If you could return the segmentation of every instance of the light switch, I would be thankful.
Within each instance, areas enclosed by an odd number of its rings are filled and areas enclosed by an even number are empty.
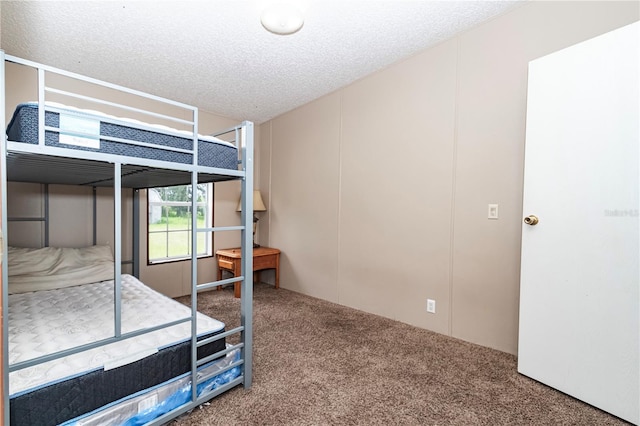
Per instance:
[[[498,204],[488,204],[488,219],[498,219]]]

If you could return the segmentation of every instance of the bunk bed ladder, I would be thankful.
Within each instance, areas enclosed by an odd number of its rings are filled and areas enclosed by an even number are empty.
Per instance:
[[[253,292],[253,254],[253,236],[252,232],[253,216],[247,212],[253,212],[253,151],[254,147],[253,130],[253,123],[247,121],[232,130],[237,134],[235,140],[241,142],[241,162],[244,175],[241,180],[241,226],[197,228],[197,214],[192,214],[192,232],[191,311],[192,338],[191,355],[192,362],[191,377],[191,401],[149,422],[147,426],[161,425],[174,418],[187,412],[218,395],[242,383],[247,390],[252,384],[252,358],[253,320],[252,310]],[[242,255],[241,276],[202,284],[197,284],[197,232],[208,232],[237,231],[241,230],[241,245]],[[236,282],[241,282],[241,326],[201,341],[197,341],[197,296],[198,292]],[[219,387],[198,394],[198,387],[211,377],[198,378],[198,367],[207,363],[236,349],[241,349],[241,358],[216,373],[221,374],[237,367],[243,369],[240,376]],[[197,359],[197,348],[219,339],[241,332],[241,342],[202,359]],[[197,194],[198,176],[194,170],[191,177],[192,194]],[[192,212],[197,212],[196,197],[192,196]],[[226,130],[219,134],[226,134]]]

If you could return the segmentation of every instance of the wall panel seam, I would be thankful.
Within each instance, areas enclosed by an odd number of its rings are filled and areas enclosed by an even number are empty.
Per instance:
[[[460,37],[457,36],[455,46],[456,50],[455,71],[454,116],[452,159],[451,201],[450,218],[450,236],[449,259],[449,314],[447,331],[449,336],[453,336],[454,306],[454,248],[456,200],[457,180],[457,167],[459,114],[458,107],[459,103],[460,81],[460,71],[459,73],[461,51],[460,46]]]
[[[269,164],[268,183],[268,197],[267,206],[269,213],[267,217],[267,227],[269,231],[267,237],[267,246],[271,246],[270,239],[271,241],[271,226],[272,204],[271,202],[272,198],[272,174],[273,176],[272,167],[272,157],[273,141],[272,134],[273,120],[270,120],[268,124],[269,136],[269,143],[268,160]]]
[[[339,91],[339,103],[338,112],[339,116],[338,133],[338,166],[337,211],[337,235],[336,242],[337,246],[336,251],[336,302],[341,303],[341,297],[340,290],[341,288],[340,281],[341,240],[341,216],[342,206],[341,202],[342,198],[342,172],[343,168],[342,157],[343,131],[343,104],[344,90]]]

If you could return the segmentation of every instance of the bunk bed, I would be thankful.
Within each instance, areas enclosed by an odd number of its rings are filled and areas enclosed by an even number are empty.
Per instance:
[[[36,424],[161,424],[240,384],[250,388],[252,379],[252,286],[243,277],[252,277],[252,256],[246,254],[252,247],[252,221],[253,199],[253,123],[245,122],[212,136],[199,135],[197,108],[7,55],[0,51],[2,62],[0,73],[3,136],[0,151],[0,172],[2,199],[2,245],[3,379],[4,425]],[[196,214],[192,219],[191,268],[191,308],[153,291],[137,279],[136,237],[134,241],[133,275],[122,273],[122,188],[141,189],[155,187],[190,184],[194,194],[199,183],[241,180],[241,225],[198,229]],[[55,247],[21,248],[8,247],[7,181],[114,188],[114,247],[61,248]],[[198,285],[197,233],[239,231],[244,252],[242,274],[238,277]],[[223,323],[197,312],[197,292],[236,282],[242,282],[241,326],[227,331]],[[47,85],[49,75],[58,75],[188,111],[190,120],[65,90]],[[18,104],[7,127],[5,123],[5,62],[37,69],[38,101]],[[185,130],[47,101],[50,94],[179,124]],[[240,342],[234,345],[226,343],[227,336],[240,334]],[[191,211],[198,211],[193,198]]]

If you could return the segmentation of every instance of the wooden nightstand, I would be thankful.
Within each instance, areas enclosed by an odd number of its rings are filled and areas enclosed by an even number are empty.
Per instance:
[[[280,249],[265,247],[253,248],[253,261],[254,281],[259,280],[261,270],[270,269],[275,269],[275,288],[279,289],[279,271]],[[216,255],[218,267],[218,280],[222,280],[222,273],[224,269],[230,272],[236,277],[241,275],[241,248],[235,248],[233,249],[223,249],[216,251]],[[234,296],[238,299],[241,295],[241,282],[234,282]],[[219,291],[222,286],[218,286]]]

